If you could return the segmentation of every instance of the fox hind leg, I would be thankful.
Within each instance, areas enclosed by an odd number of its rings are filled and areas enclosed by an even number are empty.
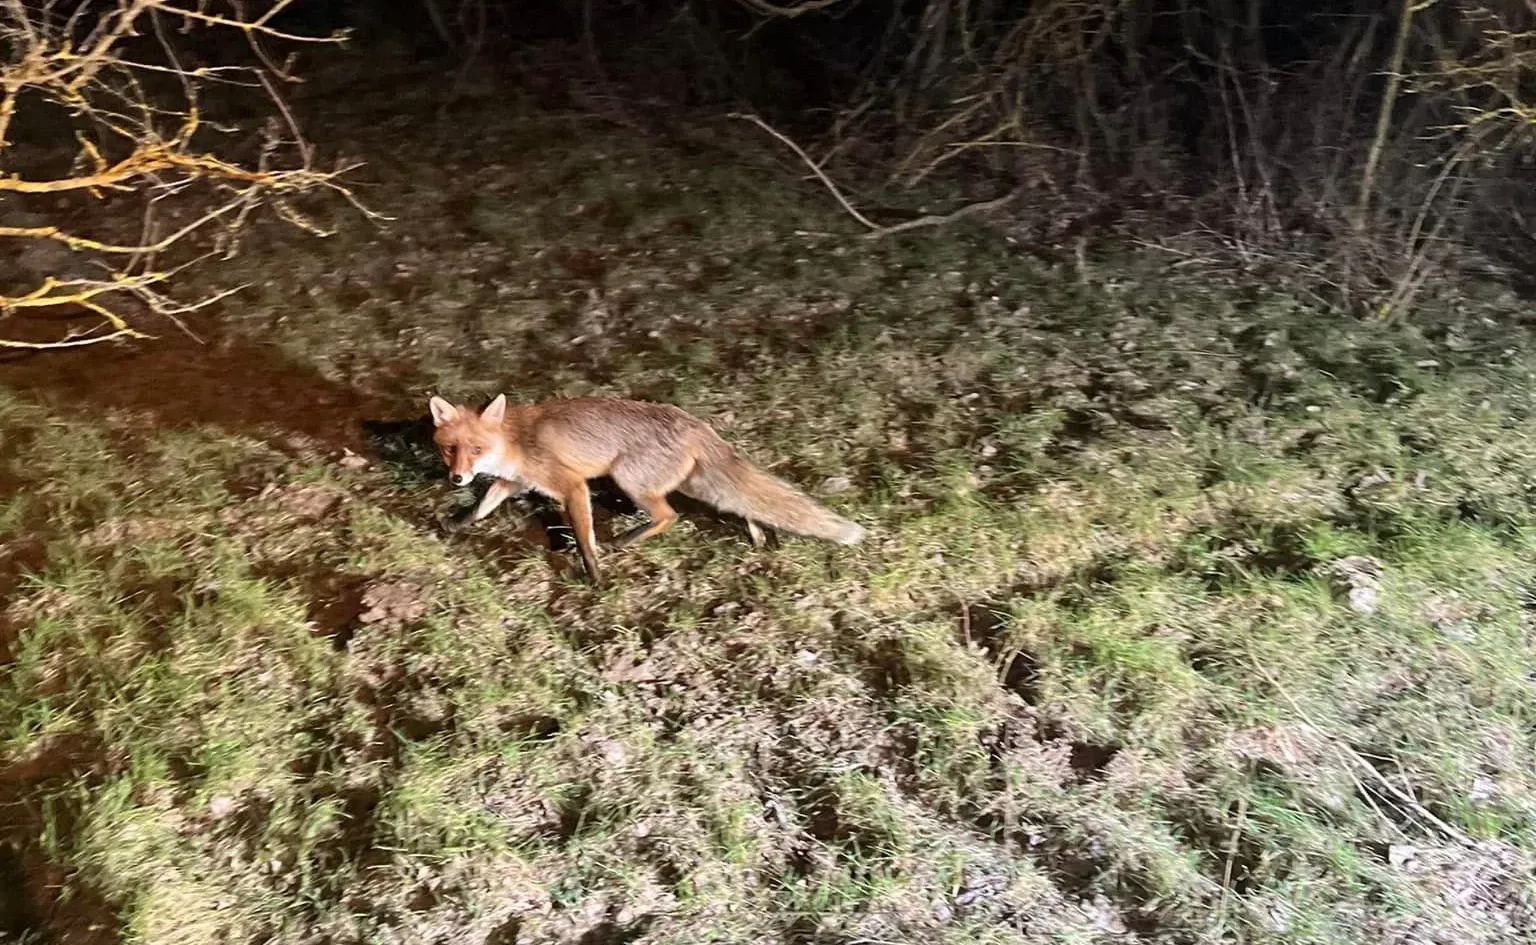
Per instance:
[[[767,537],[761,525],[754,520],[750,519],[746,519],[747,527],[750,539],[754,547],[759,548],[765,547],[767,543]]]
[[[679,453],[658,457],[647,457],[644,463],[631,458],[622,459],[612,468],[611,475],[614,481],[638,507],[649,516],[650,521],[627,531],[614,540],[615,547],[625,547],[667,531],[678,520],[678,514],[666,499],[667,495],[678,488],[693,471],[695,462],[685,454]]]
[[[616,538],[613,543],[616,548],[627,547],[645,539],[663,533],[673,526],[678,518],[678,514],[667,501],[664,493],[642,493],[631,497],[640,508],[648,514],[650,521],[627,531]]]

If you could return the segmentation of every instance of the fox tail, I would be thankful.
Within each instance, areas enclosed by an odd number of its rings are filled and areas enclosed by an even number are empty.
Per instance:
[[[837,515],[816,503],[787,483],[756,467],[726,447],[703,456],[682,487],[683,492],[725,511],[781,530],[849,545],[859,543],[866,533],[862,527]]]

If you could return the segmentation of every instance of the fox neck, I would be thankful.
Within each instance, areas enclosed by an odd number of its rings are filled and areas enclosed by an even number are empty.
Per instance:
[[[498,461],[483,471],[496,478],[512,480],[520,478],[521,472],[521,464],[509,457],[504,456]]]
[[[506,418],[494,434],[498,440],[490,456],[484,457],[476,466],[475,473],[511,480],[519,479],[525,455],[520,447],[523,408],[515,405],[510,407]]]
[[[480,471],[495,477],[505,479],[515,479],[519,478],[523,463],[521,450],[510,439],[504,443],[493,461],[486,464],[485,468]]]

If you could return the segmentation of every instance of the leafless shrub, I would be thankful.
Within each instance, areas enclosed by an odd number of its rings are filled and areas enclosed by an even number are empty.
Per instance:
[[[994,182],[998,191],[1044,180],[1045,200],[1095,208],[1131,205],[1163,212],[1162,224],[1223,241],[1248,261],[1299,267],[1349,305],[1393,318],[1407,310],[1422,287],[1448,267],[1485,264],[1492,254],[1508,271],[1530,268],[1532,130],[1536,125],[1536,4],[1525,0],[1408,0],[1383,7],[1363,0],[1317,14],[1280,13],[1258,0],[1127,2],[1123,0],[930,0],[899,12],[869,57],[864,89],[837,120],[819,166],[852,152],[877,153],[893,184],[910,188],[938,176]],[[828,3],[772,4],[738,0],[765,18],[835,12]]]
[[[312,234],[323,230],[296,208],[297,198],[325,190],[356,202],[340,178],[350,167],[321,168],[278,90],[294,80],[292,56],[278,62],[275,50],[299,44],[338,42],[341,35],[314,37],[288,33],[275,24],[292,0],[258,4],[201,0],[0,0],[0,252],[19,246],[32,256],[27,283],[0,286],[0,319],[48,312],[94,316],[88,325],[42,341],[0,336],[2,347],[47,349],[145,336],[140,319],[150,313],[175,321],[235,290],[178,300],[172,289],[186,267],[211,255],[232,255],[241,226],[262,206]],[[217,126],[205,116],[203,93],[216,87],[260,95],[269,111],[248,161],[229,157],[234,129]],[[74,160],[19,169],[28,150],[22,128],[29,122],[32,129],[66,126],[74,138]],[[238,40],[246,63],[196,66],[187,61],[185,36],[218,31]]]

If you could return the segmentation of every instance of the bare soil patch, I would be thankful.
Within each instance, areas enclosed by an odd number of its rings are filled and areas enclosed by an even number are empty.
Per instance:
[[[360,449],[364,444],[360,419],[385,415],[391,408],[383,399],[325,379],[317,370],[285,358],[275,346],[228,336],[213,325],[191,326],[201,342],[172,327],[153,340],[120,342],[41,352],[24,351],[0,356],[0,385],[34,395],[57,407],[131,410],[151,415],[158,425],[169,427],[211,425],[227,432],[264,438],[301,435],[335,448]],[[21,337],[20,322],[9,326],[13,336]]]

